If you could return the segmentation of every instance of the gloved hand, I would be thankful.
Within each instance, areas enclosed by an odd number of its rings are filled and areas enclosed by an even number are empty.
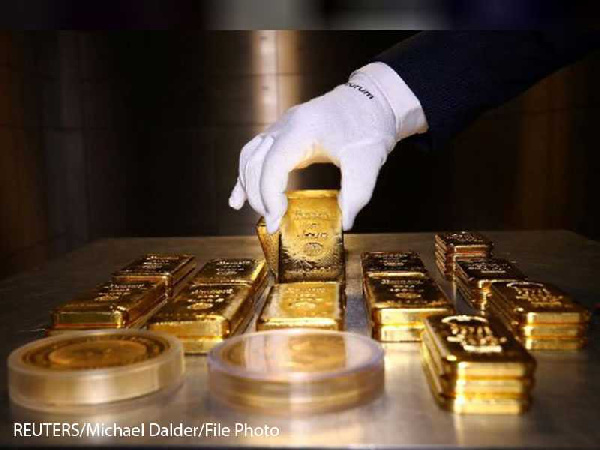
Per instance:
[[[276,232],[287,209],[286,190],[289,172],[296,168],[303,168],[317,162],[332,162],[341,169],[341,189],[339,204],[342,214],[343,230],[350,230],[357,214],[370,201],[379,171],[396,142],[412,134],[426,132],[427,126],[420,103],[396,72],[384,63],[372,63],[353,73],[347,83],[338,87],[324,95],[290,109],[276,122],[243,147],[240,158],[238,179],[229,199],[230,206],[239,210],[247,199],[254,210],[265,217],[268,233]]]

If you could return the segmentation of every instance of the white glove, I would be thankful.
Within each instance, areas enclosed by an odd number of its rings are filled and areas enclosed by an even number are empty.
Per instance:
[[[347,83],[324,95],[290,109],[276,122],[243,147],[240,158],[238,179],[229,199],[229,205],[235,209],[240,209],[247,198],[253,209],[265,217],[268,233],[276,232],[287,209],[286,190],[289,172],[296,168],[303,168],[317,162],[332,162],[341,169],[341,189],[339,204],[342,214],[343,230],[350,230],[357,214],[370,201],[380,169],[391,151],[399,140],[413,134],[425,132],[427,128],[425,117],[419,101],[395,71],[383,63],[372,63],[353,73]]]

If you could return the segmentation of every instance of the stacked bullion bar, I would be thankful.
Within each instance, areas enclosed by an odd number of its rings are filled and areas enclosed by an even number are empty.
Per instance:
[[[423,319],[433,314],[451,314],[454,310],[452,304],[433,280],[429,278],[428,274],[419,256],[413,252],[370,252],[362,254],[363,289],[370,321],[372,337],[382,342],[404,342],[419,341],[423,326]]]
[[[345,252],[343,242],[341,215],[338,204],[338,190],[308,190],[288,192],[288,209],[282,220],[280,230],[273,234],[268,234],[262,218],[257,225],[257,233],[267,261],[278,282],[271,290],[255,326],[259,330],[267,330],[293,328],[310,328],[334,330],[341,330],[344,326],[345,296]]]
[[[495,284],[492,288],[492,294],[488,303],[488,309],[491,314],[501,319],[513,332],[519,341],[527,348],[531,350],[574,350],[582,348],[586,342],[586,334],[589,318],[589,314],[587,310],[575,302],[565,293],[558,288],[548,283],[519,281],[515,282]]]
[[[208,262],[198,273],[188,286],[154,316],[149,324],[149,329],[166,332],[177,336],[183,343],[184,351],[188,354],[203,354],[225,339],[244,330],[253,314],[254,306],[263,291],[267,278],[267,268],[264,260],[244,259],[219,259]]]
[[[61,305],[52,311],[52,327],[46,331],[50,336],[67,332],[109,329],[140,328],[144,326],[149,318],[167,302],[166,287],[164,283],[147,281],[111,282],[102,284],[95,289]]]
[[[455,413],[492,414],[518,414],[528,409],[531,401],[531,392],[534,382],[535,360],[501,323],[495,319],[478,316],[455,315],[446,317],[437,315],[426,318],[421,347],[424,371],[434,397],[440,406]]]
[[[151,281],[165,283],[168,297],[172,297],[182,290],[183,288],[191,278],[196,265],[195,258],[190,255],[148,254],[134,261],[117,272],[113,274],[113,281],[118,282],[128,282]]]
[[[466,301],[474,308],[483,311],[486,307],[486,303],[491,292],[492,283],[501,282],[519,281],[527,278],[515,265],[504,259],[496,258],[488,258],[486,259],[480,259],[464,261],[457,261],[454,281],[458,290]]]
[[[195,269],[195,258],[189,255],[168,255],[148,254],[136,260],[113,275],[113,280],[58,307],[52,312],[52,326],[47,330],[49,334],[56,334],[65,332],[103,329],[138,328],[143,327],[151,316],[164,305],[169,298],[186,284]]]
[[[491,257],[492,253],[493,244],[490,240],[478,233],[465,231],[451,232],[439,233],[435,235],[435,259],[437,267],[447,280],[453,280],[456,268],[456,262],[460,260],[467,260],[487,258]]]

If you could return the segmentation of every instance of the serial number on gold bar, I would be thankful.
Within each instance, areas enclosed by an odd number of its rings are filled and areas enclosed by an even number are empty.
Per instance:
[[[147,281],[131,282],[111,282],[103,284],[56,308],[52,314],[53,330],[70,329],[126,328],[136,325],[138,321],[166,300],[165,293],[166,286],[162,283]]]
[[[374,278],[370,277],[365,280],[365,290],[367,303],[373,322],[381,324],[401,324],[421,322],[423,318],[431,314],[442,313],[450,314],[453,310],[453,305],[433,280],[422,278],[395,277],[385,278]]]
[[[305,281],[336,281],[343,282],[345,271],[345,258],[343,241],[341,212],[339,208],[337,190],[307,190],[288,193],[288,209],[282,220],[281,227],[279,262],[279,281],[283,283]]]
[[[344,297],[340,283],[334,282],[300,282],[296,283],[275,284],[271,289],[257,323],[257,329],[262,330],[294,328],[312,328],[336,330],[344,329]]]
[[[493,282],[510,281],[516,281],[525,279],[525,275],[513,264],[505,259],[497,258],[485,258],[485,259],[457,261],[457,275],[466,282],[479,288],[489,288]]]

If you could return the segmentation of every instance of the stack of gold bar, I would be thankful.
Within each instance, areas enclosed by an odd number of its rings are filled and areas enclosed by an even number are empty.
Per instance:
[[[590,315],[588,311],[570,298],[570,296],[555,286],[547,283],[524,281],[495,284],[492,288],[492,294],[488,302],[488,309],[489,313],[501,319],[525,347],[531,350],[576,350],[582,348],[586,343],[586,333]]]
[[[267,330],[297,328],[307,328],[333,330],[341,330],[344,326],[345,298],[345,253],[343,239],[341,215],[338,204],[338,190],[305,190],[287,192],[288,207],[279,230],[273,234],[268,234],[265,223],[262,217],[257,226],[257,233],[267,261],[278,282],[271,290],[256,323],[257,330]]]
[[[113,281],[118,282],[127,282],[152,281],[165,283],[167,291],[167,295],[170,297],[174,296],[183,289],[183,288],[192,277],[196,266],[195,257],[188,255],[147,254],[131,263],[113,275]]]
[[[488,297],[490,296],[492,284],[498,282],[523,281],[526,277],[515,265],[504,259],[498,258],[474,259],[473,260],[457,261],[454,279],[457,289],[463,297],[472,307],[481,311],[485,310]]]
[[[274,285],[269,293],[256,325],[257,330],[268,330],[294,328],[310,328],[328,330],[342,330],[344,326],[345,298],[342,284],[335,282],[300,282],[298,283],[286,283]]]
[[[372,337],[382,342],[404,342],[419,341],[423,326],[423,319],[433,314],[451,314],[454,310],[453,305],[433,280],[429,278],[428,274],[419,256],[413,252],[370,252],[361,254],[363,277],[363,290],[369,315]]]
[[[181,340],[186,354],[203,354],[225,339],[244,330],[253,314],[255,304],[265,287],[268,275],[265,260],[244,259],[219,259],[208,262],[198,273],[189,285],[152,318],[149,324],[149,329],[173,334]]]
[[[167,300],[165,284],[160,282],[146,281],[123,281],[121,282],[110,282],[100,285],[95,289],[65,303],[54,310],[52,314],[52,327],[46,331],[52,335],[68,332],[107,329],[138,328],[143,327],[151,316],[165,304]]]
[[[520,414],[530,407],[536,361],[502,324],[494,318],[462,315],[444,316],[435,315],[425,319],[425,329],[422,336],[421,351],[424,370],[428,383],[437,402],[443,408],[456,413],[465,414]]]
[[[458,232],[451,232],[439,233],[435,235],[435,257],[436,265],[444,277],[451,281],[454,277],[456,266],[456,262],[460,260],[467,260],[488,258],[492,256],[493,243],[488,239],[479,233],[466,231],[460,231]]]

